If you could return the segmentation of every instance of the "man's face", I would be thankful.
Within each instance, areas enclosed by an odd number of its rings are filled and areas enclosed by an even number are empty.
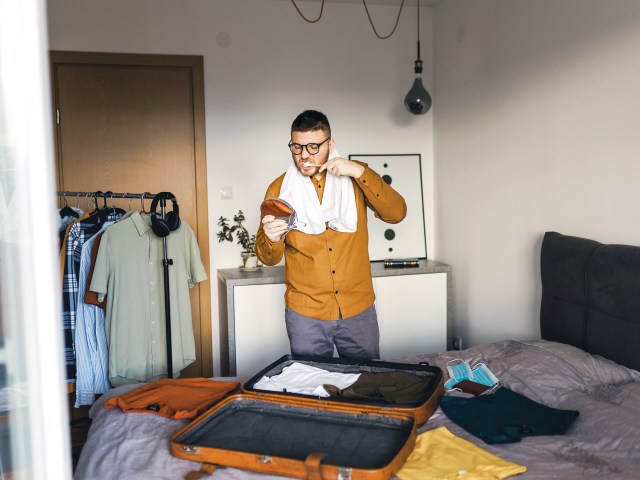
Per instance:
[[[311,176],[318,174],[318,170],[320,166],[327,162],[329,154],[334,145],[334,141],[328,137],[326,133],[321,130],[300,132],[295,131],[291,133],[291,147],[293,160],[300,172],[306,176]]]

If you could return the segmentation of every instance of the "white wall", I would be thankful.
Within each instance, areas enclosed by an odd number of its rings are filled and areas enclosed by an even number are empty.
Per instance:
[[[539,336],[539,249],[543,233],[550,230],[609,243],[640,244],[640,187],[640,135],[638,118],[640,107],[640,2],[633,0],[447,0],[434,8],[435,133],[436,236],[439,258],[454,267],[455,329],[467,345],[505,338],[533,338]]]
[[[205,70],[206,136],[209,199],[212,303],[215,366],[217,373],[218,334],[216,269],[236,267],[240,262],[240,245],[216,242],[217,220],[221,215],[229,218],[240,209],[244,210],[252,230],[258,227],[259,205],[270,182],[286,170],[291,160],[287,145],[291,120],[305,108],[319,109],[328,114],[339,153],[421,153],[429,256],[437,258],[434,239],[433,148],[432,114],[414,118],[403,109],[402,101],[412,83],[416,33],[415,8],[404,11],[396,32],[389,40],[379,40],[373,33],[362,4],[329,2],[325,5],[323,18],[316,24],[304,23],[289,0],[48,0],[50,46],[51,50],[203,55]],[[431,90],[431,9],[423,7],[421,17],[421,50],[425,66],[425,86]],[[370,5],[370,11],[380,34],[387,34],[396,20],[397,5]],[[307,17],[315,17],[319,11],[319,3],[299,2]],[[234,200],[220,200],[220,189],[223,185],[233,187]]]

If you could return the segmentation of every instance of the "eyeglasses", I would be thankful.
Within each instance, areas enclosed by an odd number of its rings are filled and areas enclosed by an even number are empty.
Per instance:
[[[328,141],[331,137],[327,137],[323,142],[319,143],[309,143],[305,145],[294,143],[290,141],[288,144],[289,149],[294,155],[298,155],[302,153],[302,152],[305,147],[310,155],[314,155],[318,153],[321,145]]]

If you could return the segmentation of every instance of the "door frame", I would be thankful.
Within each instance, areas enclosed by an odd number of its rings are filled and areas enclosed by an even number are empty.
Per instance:
[[[55,85],[57,84],[56,69],[57,65],[109,65],[188,68],[190,72],[193,100],[194,152],[195,160],[196,208],[197,227],[194,229],[199,246],[201,258],[209,279],[193,287],[200,289],[199,301],[200,317],[200,369],[203,377],[213,377],[213,352],[211,312],[211,284],[209,246],[208,201],[206,161],[206,145],[203,56],[189,55],[139,54],[117,53],[57,51],[50,51],[50,72],[52,95],[52,109],[56,166],[61,169],[61,147],[58,135],[56,113],[58,102]],[[57,171],[58,177],[58,190],[60,190],[61,171]]]

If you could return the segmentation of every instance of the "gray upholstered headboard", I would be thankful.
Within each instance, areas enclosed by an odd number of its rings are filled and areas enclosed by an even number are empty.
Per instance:
[[[634,369],[640,370],[640,247],[623,245],[605,245],[595,241],[582,238],[563,235],[556,232],[546,232],[541,251],[541,274],[542,282],[541,327],[542,338],[573,345],[591,353],[597,354]]]

